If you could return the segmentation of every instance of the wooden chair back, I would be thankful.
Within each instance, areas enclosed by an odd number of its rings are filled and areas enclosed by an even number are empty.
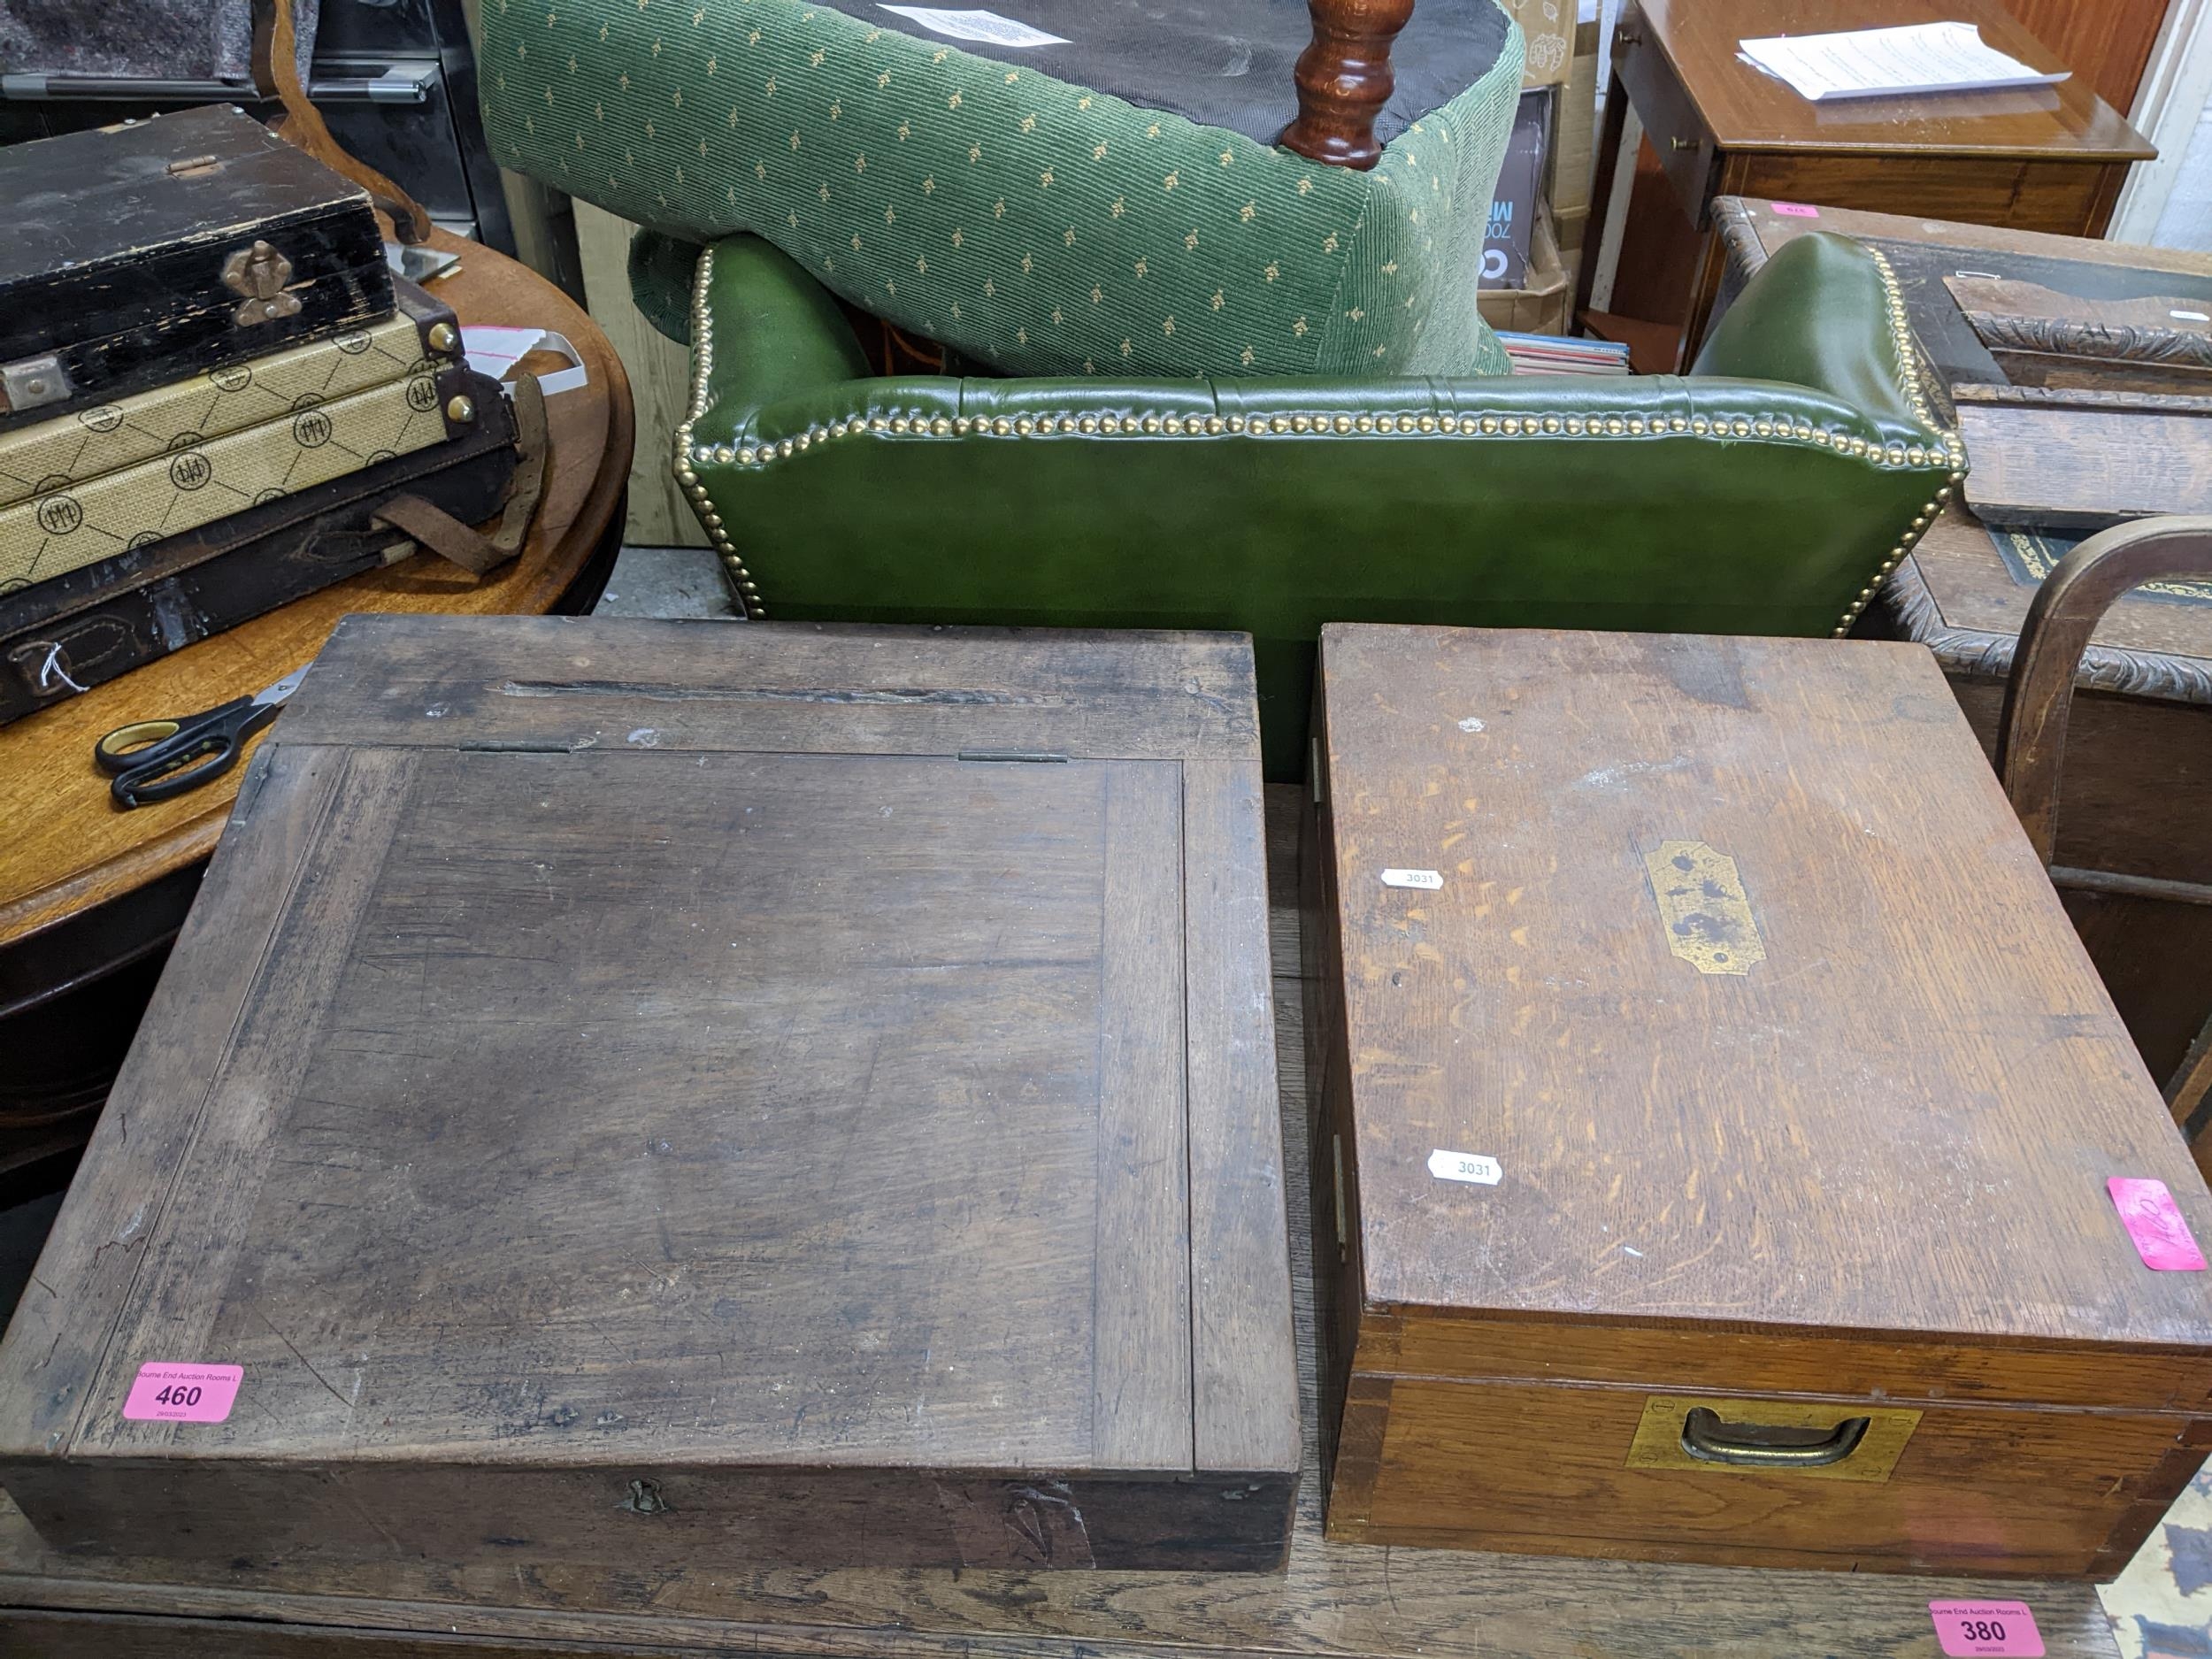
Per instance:
[[[2113,603],[2139,585],[2154,580],[2212,579],[2212,516],[2147,518],[2098,534],[2064,557],[2040,586],[2021,632],[2001,719],[1997,767],[2008,796],[2046,866],[2055,862],[2066,733],[2078,663],[2099,622]],[[2212,1020],[2208,1022],[2165,1089],[2167,1101],[2200,1167],[2212,1178]],[[2201,964],[2175,964],[2175,972],[2201,972]]]
[[[295,20],[291,0],[255,0],[251,70],[258,88],[278,97],[287,112],[277,130],[289,142],[367,190],[376,207],[389,218],[402,243],[419,244],[427,242],[433,224],[427,212],[403,189],[386,175],[356,157],[340,145],[301,83],[297,67]]]

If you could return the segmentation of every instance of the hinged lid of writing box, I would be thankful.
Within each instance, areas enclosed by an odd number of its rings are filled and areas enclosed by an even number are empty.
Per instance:
[[[1259,780],[1249,648],[1240,636],[879,630],[611,620],[362,617],[344,623],[264,749],[38,1271],[54,1293],[0,1347],[0,1479],[47,1538],[162,1553],[410,1553],[672,1565],[691,1559],[954,1565],[1270,1567],[1280,1562],[1299,1454],[1268,985]]]
[[[1775,1393],[1849,1388],[2050,1400],[2055,1368],[1992,1362],[1968,1380],[1933,1373],[1926,1340],[1839,1351],[1802,1336],[1963,1340],[2002,1348],[2078,1345],[2096,1404],[2172,1404],[2187,1378],[2200,1402],[2212,1327],[2205,1274],[2148,1270],[2106,1187],[2111,1177],[2162,1180],[2199,1240],[2212,1240],[2209,1196],[1932,658],[1918,647],[1869,642],[1340,626],[1325,634],[1327,792],[1356,1145],[1342,1148],[1356,1189],[1364,1305],[1404,1316],[1397,1369],[1467,1372],[1530,1364],[1531,1356],[1449,1335],[1454,1318],[1555,1322],[1543,1375],[1699,1381],[1716,1370]],[[1666,1326],[1699,1326],[1666,1348]]]

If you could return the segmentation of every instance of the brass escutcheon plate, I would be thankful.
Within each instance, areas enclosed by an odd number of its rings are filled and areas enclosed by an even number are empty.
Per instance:
[[[1766,956],[1763,940],[1733,858],[1699,841],[1669,840],[1643,856],[1670,952],[1694,966],[1701,974],[1742,976]]]

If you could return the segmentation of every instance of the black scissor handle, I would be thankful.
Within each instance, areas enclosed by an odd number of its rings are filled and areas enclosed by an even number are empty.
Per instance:
[[[96,763],[114,774],[110,791],[119,805],[128,808],[167,799],[204,785],[234,766],[247,739],[274,718],[282,705],[242,697],[183,720],[140,722],[110,732],[96,746]]]
[[[228,717],[246,710],[251,698],[240,697],[200,713],[180,718],[139,721],[113,729],[98,740],[95,751],[96,763],[104,771],[117,775],[160,762],[168,752],[186,747],[203,734],[204,728],[219,727]]]

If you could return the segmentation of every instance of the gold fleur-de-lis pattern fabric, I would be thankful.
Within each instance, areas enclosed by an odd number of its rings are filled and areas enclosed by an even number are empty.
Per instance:
[[[1520,87],[1522,36],[1512,27],[1499,61],[1471,88],[1400,134],[1371,173],[1329,167],[1250,139],[798,0],[485,0],[484,111],[495,155],[503,164],[652,228],[699,242],[748,231],[766,237],[851,303],[1012,375],[1499,374],[1509,367],[1475,306],[1481,237]]]

